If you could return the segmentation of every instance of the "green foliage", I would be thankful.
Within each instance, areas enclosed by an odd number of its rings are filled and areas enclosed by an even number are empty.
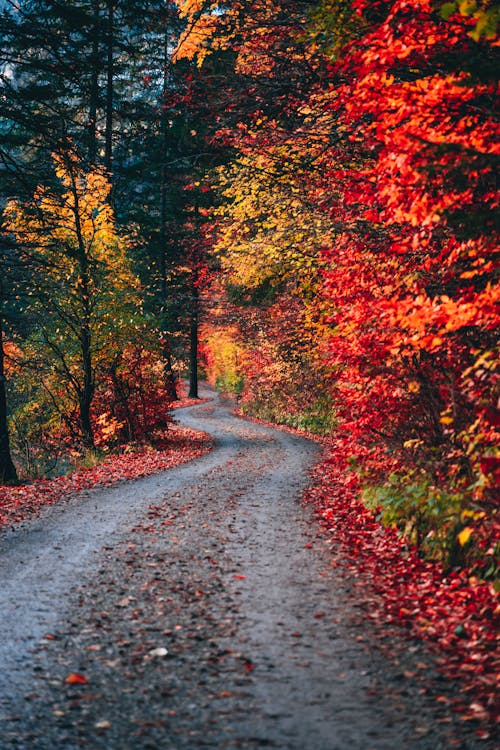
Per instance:
[[[317,435],[326,436],[332,433],[336,426],[337,420],[330,401],[325,397],[320,397],[309,406],[299,411],[290,411],[290,400],[288,400],[286,408],[281,398],[269,399],[262,401],[249,401],[242,404],[242,413],[279,424],[285,425],[295,429]]]
[[[491,566],[493,557],[489,556],[485,563],[484,552],[481,548],[479,528],[485,514],[474,507],[469,496],[463,491],[451,491],[438,488],[427,476],[414,472],[406,475],[391,474],[385,484],[364,487],[362,494],[363,502],[368,508],[379,511],[379,518],[384,524],[396,528],[412,544],[418,547],[424,556],[442,563],[448,568],[460,566],[466,563],[482,568],[482,574],[490,576],[496,572]]]
[[[487,0],[484,2],[477,2],[477,0],[453,0],[443,3],[440,7],[440,15],[444,20],[448,20],[457,12],[461,15],[467,17],[472,17],[476,22],[474,27],[470,33],[470,35],[475,41],[479,41],[483,37],[486,39],[493,39],[496,37],[500,15],[500,7],[497,3]]]
[[[332,60],[336,59],[341,48],[353,38],[359,34],[363,27],[363,22],[360,16],[355,13],[350,0],[322,0],[312,8],[309,14],[310,22],[307,38],[312,45]]]
[[[229,372],[217,377],[215,381],[215,387],[220,393],[238,396],[241,394],[244,388],[244,379],[236,373]]]

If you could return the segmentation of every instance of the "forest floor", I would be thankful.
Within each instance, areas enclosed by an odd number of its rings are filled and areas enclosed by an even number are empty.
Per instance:
[[[208,392],[209,402],[177,411],[176,416],[185,428],[195,428],[213,436],[214,450],[183,464],[144,478],[86,490],[41,509],[38,517],[3,529],[0,535],[0,633],[0,750],[74,750],[82,748],[117,750],[198,750],[205,748],[277,748],[281,750],[428,750],[496,748],[494,737],[479,739],[475,722],[465,722],[449,707],[460,685],[441,676],[424,642],[372,624],[370,599],[364,599],[352,567],[332,566],[331,539],[301,497],[320,449],[317,442],[235,417],[230,405]]]

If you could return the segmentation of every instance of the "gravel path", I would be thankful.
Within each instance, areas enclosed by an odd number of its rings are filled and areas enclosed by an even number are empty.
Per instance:
[[[44,511],[39,519],[0,536],[0,749],[73,750],[84,748],[115,750],[200,750],[204,748],[276,748],[283,750],[430,750],[485,747],[449,715],[438,694],[454,688],[440,683],[422,646],[401,643],[398,658],[388,659],[375,647],[362,603],[348,601],[349,580],[331,566],[327,541],[298,500],[318,450],[314,442],[239,419],[215,396],[211,402],[179,411],[180,422],[213,434],[216,448],[207,456],[148,478],[90,492]],[[66,684],[65,679],[75,672],[87,678],[84,684]],[[425,672],[426,682],[414,677]]]

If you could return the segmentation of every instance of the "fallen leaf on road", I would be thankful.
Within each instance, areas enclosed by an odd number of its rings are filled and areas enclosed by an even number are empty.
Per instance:
[[[88,679],[83,675],[78,673],[72,673],[63,681],[67,684],[84,684],[88,683]]]
[[[465,712],[460,714],[461,718],[466,721],[469,721],[487,718],[488,714],[484,706],[476,702],[472,702],[468,707],[468,710]]]

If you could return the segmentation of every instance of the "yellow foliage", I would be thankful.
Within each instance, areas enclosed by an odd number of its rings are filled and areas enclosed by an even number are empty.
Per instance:
[[[196,61],[199,67],[213,50],[238,49],[238,58],[236,62],[236,71],[244,75],[249,74],[253,76],[271,72],[274,65],[273,57],[269,49],[268,36],[276,31],[276,19],[280,13],[286,13],[289,24],[293,26],[293,15],[290,8],[278,0],[258,0],[252,3],[250,8],[241,0],[225,3],[220,0],[175,0],[180,16],[187,23],[174,52],[174,61],[184,58]],[[287,51],[289,56],[295,53],[292,45]],[[304,19],[299,12],[300,22],[296,24],[299,28]],[[242,24],[246,25],[247,33],[242,34]],[[251,35],[247,32],[251,23]]]
[[[235,383],[241,372],[241,366],[244,356],[244,349],[238,341],[239,336],[237,329],[233,326],[218,329],[215,331],[209,331],[205,334],[204,338],[209,381],[214,384],[220,381],[227,383]]]
[[[473,532],[473,530],[470,526],[467,526],[457,535],[457,539],[461,547],[465,546],[469,540]]]
[[[295,183],[298,173],[287,168],[285,175],[280,174],[278,162],[283,156],[275,151],[262,155],[242,155],[232,167],[219,169],[219,180],[222,192],[226,200],[219,213],[223,220],[215,249],[232,283],[240,284],[247,287],[256,287],[268,280],[292,278],[298,282],[310,284],[317,275],[320,249],[331,239],[329,222],[311,205]]]
[[[5,229],[15,235],[28,264],[33,270],[33,279],[29,297],[54,351],[66,352],[66,372],[73,377],[79,366],[77,355],[81,325],[87,326],[102,358],[114,347],[120,346],[119,338],[134,326],[134,318],[140,311],[140,304],[136,298],[140,283],[132,272],[126,254],[126,240],[117,230],[112,208],[108,201],[111,186],[106,175],[101,170],[83,171],[74,152],[61,152],[53,155],[54,171],[60,182],[60,192],[41,184],[36,188],[32,202],[10,201],[4,211]]]
[[[453,423],[453,417],[452,417],[448,415],[445,415],[440,418],[440,423],[445,425],[449,425]]]
[[[116,288],[137,288],[137,283],[130,272],[125,256],[124,240],[118,236],[111,205],[107,202],[111,187],[107,176],[97,169],[87,173],[82,170],[74,155],[57,153],[53,155],[55,172],[65,190],[59,195],[46,186],[38,186],[34,195],[35,206],[28,206],[14,200],[8,203],[4,212],[6,229],[12,232],[23,245],[36,248],[44,258],[47,272],[67,282],[73,278],[77,286],[82,260],[98,265],[107,273],[113,275],[113,283]]]

